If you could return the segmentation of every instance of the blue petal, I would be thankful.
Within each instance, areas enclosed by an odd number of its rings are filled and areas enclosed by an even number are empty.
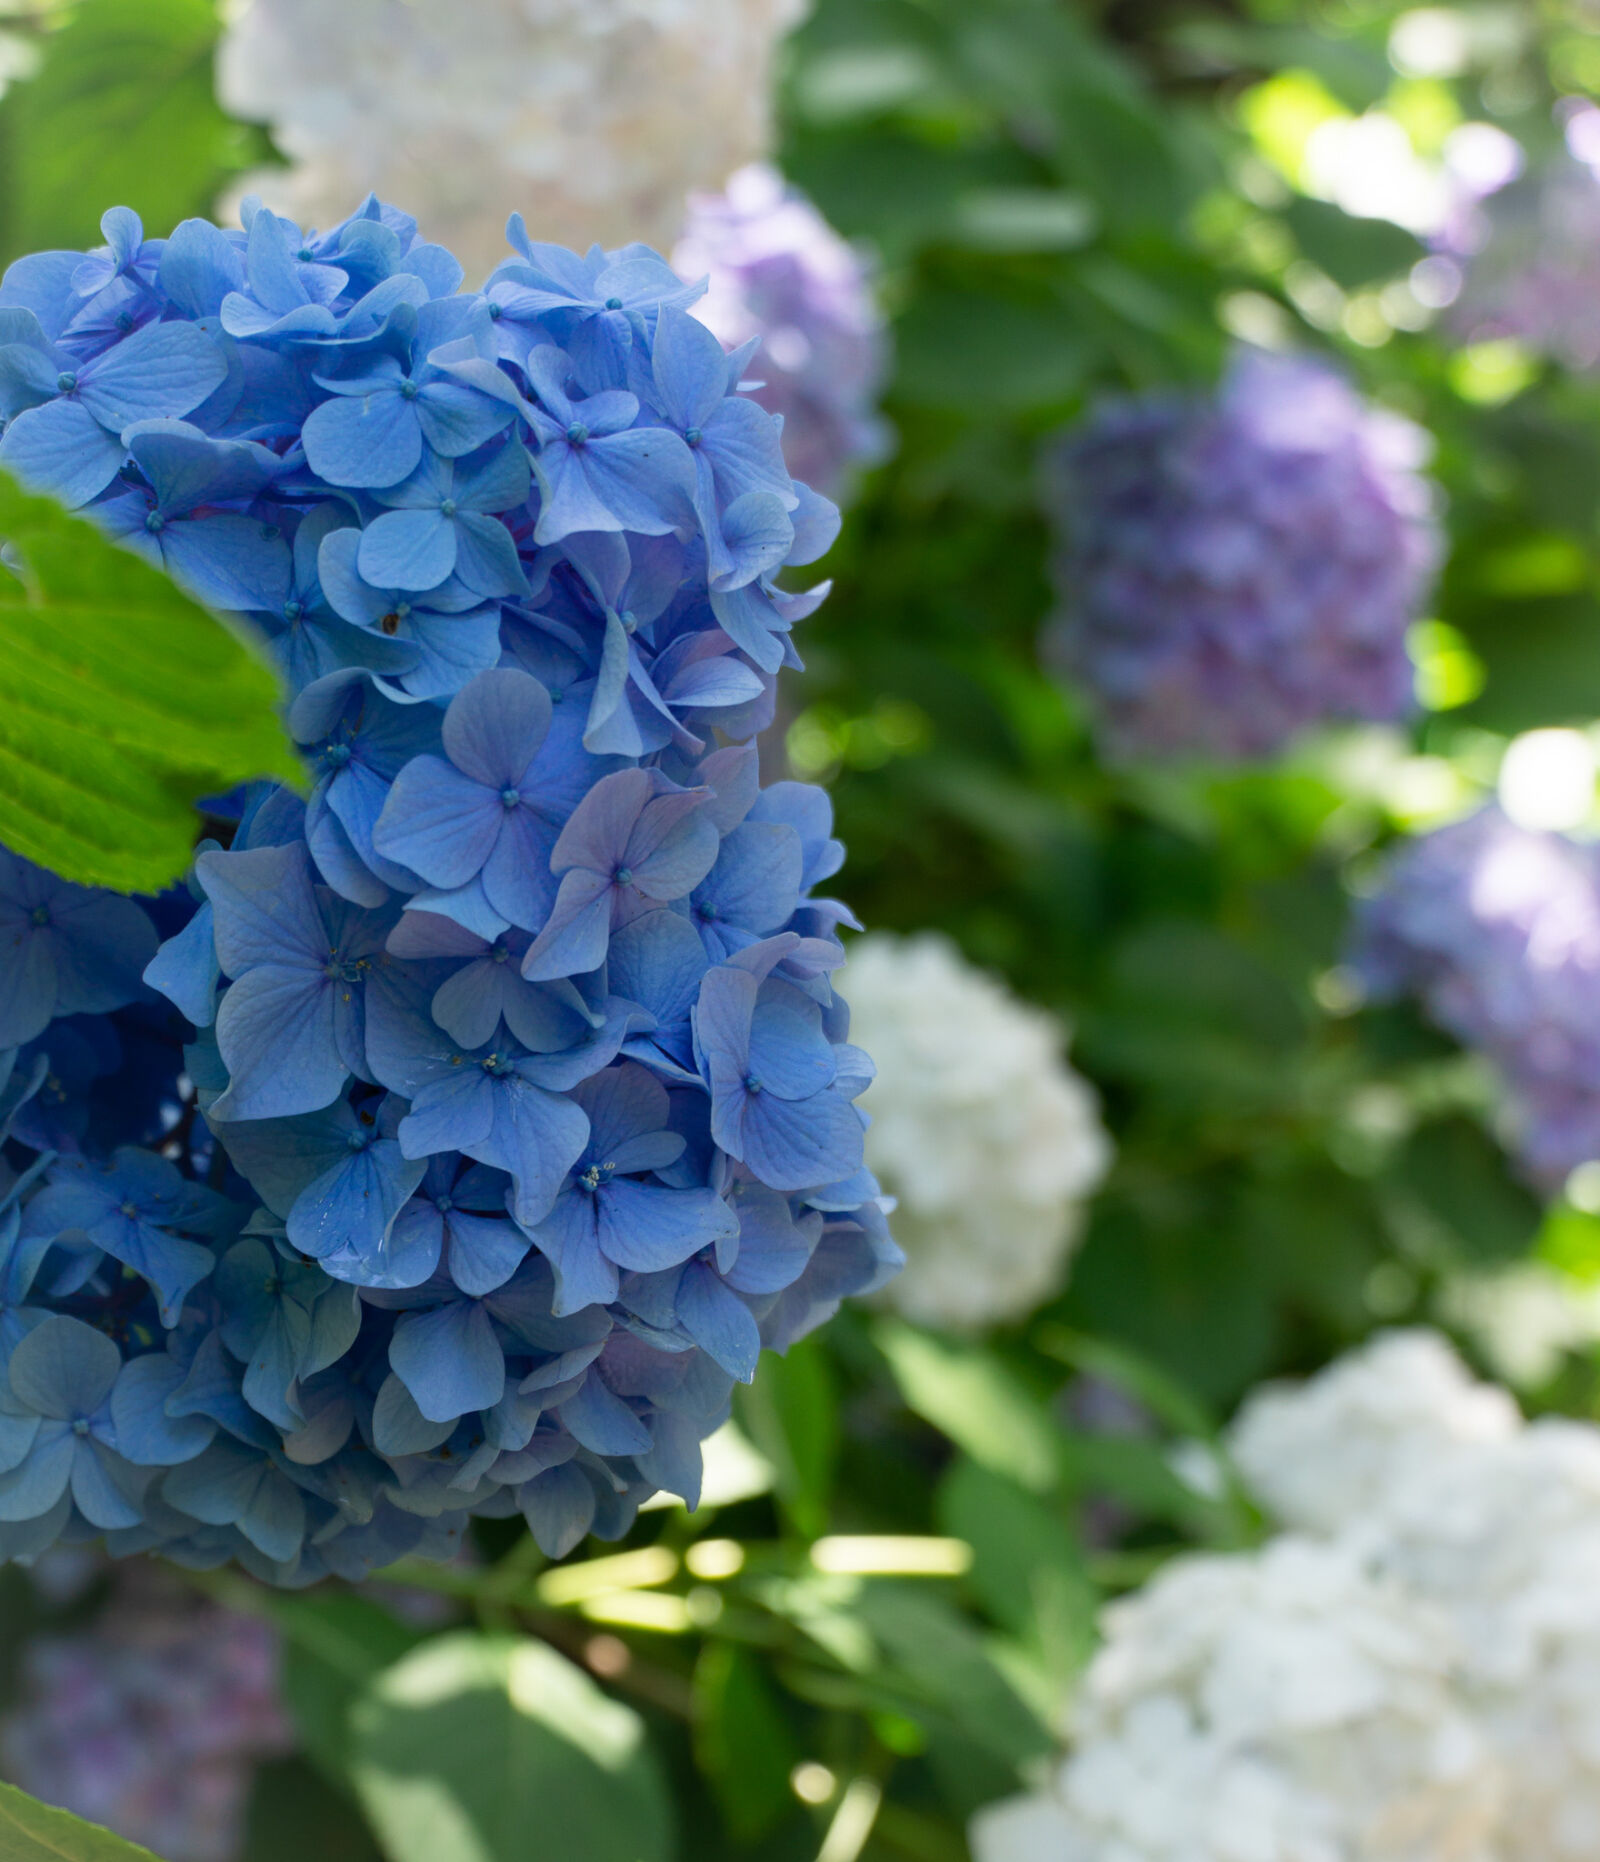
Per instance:
[[[558,1412],[562,1423],[583,1447],[601,1455],[624,1456],[647,1452],[651,1444],[649,1430],[637,1414],[605,1385],[597,1371],[591,1370],[577,1393],[562,1404]]]
[[[414,591],[432,590],[449,577],[455,567],[457,548],[456,527],[437,510],[398,509],[386,511],[369,525],[361,535],[357,563],[362,578],[374,588]]]
[[[550,1559],[563,1558],[580,1544],[592,1525],[596,1507],[595,1489],[581,1469],[569,1463],[551,1468],[525,1483],[518,1491],[518,1502],[539,1549]]]
[[[396,389],[333,397],[314,410],[302,428],[302,440],[310,468],[330,486],[379,489],[397,484],[415,469],[422,455],[423,441],[415,403],[403,399]]]
[[[22,1405],[42,1416],[68,1421],[94,1414],[109,1395],[123,1363],[115,1344],[103,1333],[77,1319],[53,1314],[36,1327],[14,1348],[8,1368],[11,1390]]]
[[[179,1417],[169,1414],[167,1404],[184,1380],[183,1367],[165,1353],[150,1353],[124,1365],[111,1397],[111,1412],[118,1451],[131,1462],[146,1466],[174,1466],[203,1452],[216,1434],[216,1424],[209,1417],[193,1414]]]
[[[108,486],[121,468],[125,454],[120,439],[100,426],[77,400],[59,399],[21,413],[8,424],[0,441],[0,463],[33,492],[52,494],[71,509],[85,505]]]
[[[428,1312],[405,1313],[397,1320],[389,1351],[389,1363],[410,1392],[423,1416],[439,1422],[493,1407],[504,1396],[506,1363],[487,1311],[476,1301],[456,1300]]]
[[[724,1283],[707,1264],[697,1261],[686,1267],[677,1291],[676,1308],[679,1321],[695,1340],[720,1366],[740,1382],[752,1382],[761,1350],[758,1326],[748,1307]]]

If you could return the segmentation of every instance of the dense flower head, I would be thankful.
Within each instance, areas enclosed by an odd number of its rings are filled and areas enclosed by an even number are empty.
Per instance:
[[[960,1330],[1021,1319],[1061,1288],[1084,1206],[1108,1165],[1110,1149],[1091,1090],[1062,1057],[1063,1029],[1051,1016],[1014,998],[1001,983],[966,963],[954,945],[934,932],[903,938],[876,932],[851,944],[847,979],[855,1032],[872,1054],[878,1072],[863,1102],[872,1119],[867,1138],[868,1164],[897,1202],[894,1233],[907,1255],[906,1269],[885,1289],[884,1297],[915,1320]]]
[[[1183,1558],[1165,1569],[1142,1592],[1105,1613],[1105,1645],[1090,1667],[1076,1705],[1076,1747],[1044,1789],[981,1813],[972,1830],[975,1862],[1377,1862],[1421,1862],[1421,1858],[1488,1858],[1503,1784],[1485,1737],[1451,1691],[1452,1625],[1393,1581],[1368,1571],[1353,1549],[1289,1536],[1251,1553]]]
[[[1193,753],[1232,759],[1272,754],[1302,729],[1324,720],[1399,720],[1412,706],[1412,671],[1404,635],[1421,610],[1437,551],[1429,486],[1420,473],[1426,439],[1412,424],[1367,404],[1331,369],[1313,360],[1244,352],[1215,395],[1159,394],[1104,404],[1054,448],[1048,463],[1047,502],[1061,533],[1054,569],[1062,606],[1047,638],[1047,653],[1093,698],[1108,745],[1121,756]]]
[[[33,1794],[156,1851],[169,1862],[233,1862],[240,1851],[250,1784],[257,1762],[289,1751],[293,1735],[279,1697],[277,1636],[267,1622],[222,1610],[147,1565],[126,1567],[88,1627],[33,1635],[24,1646],[21,1702],[0,1724],[0,1771]]]
[[[1358,969],[1376,995],[1416,994],[1435,1023],[1492,1062],[1506,1090],[1501,1122],[1506,1140],[1537,1187],[1554,1193],[1573,1169],[1600,1153],[1600,850],[1558,834],[1518,827],[1492,806],[1410,843],[1394,858],[1375,895],[1362,903],[1355,954]]]
[[[1600,1841],[1600,1602],[1593,1576],[1600,1553],[1600,1428],[1552,1416],[1526,1425],[1504,1392],[1476,1381],[1436,1333],[1383,1335],[1298,1387],[1276,1386],[1253,1397],[1230,1433],[1232,1454],[1283,1532],[1262,1551],[1177,1560],[1139,1594],[1106,1613],[1106,1641],[1077,1703],[1077,1745],[1049,1788],[985,1813],[974,1832],[978,1862],[1319,1861],[1421,1862],[1457,1856],[1480,1862],[1581,1862]]]
[[[250,177],[270,205],[296,219],[328,222],[368,189],[413,203],[430,236],[449,242],[476,281],[498,261],[505,215],[517,204],[535,200],[539,236],[568,243],[672,239],[691,189],[717,187],[741,164],[765,153],[771,140],[772,61],[780,38],[803,16],[803,0],[346,0],[249,0],[225,30],[218,57],[219,93],[237,116],[266,122],[291,166]]]
[[[887,368],[887,337],[863,260],[775,170],[754,163],[731,176],[723,193],[691,195],[686,226],[673,254],[674,265],[685,278],[707,277],[709,288],[695,310],[731,351],[759,336],[762,341],[754,399],[784,420],[785,455],[797,477],[833,497],[846,486],[850,470],[873,464],[887,449],[889,432],[875,410]]]
[[[843,859],[821,791],[758,781],[755,746],[795,624],[818,604],[773,579],[828,547],[837,513],[785,470],[777,422],[737,389],[747,365],[688,312],[698,293],[643,246],[579,256],[511,231],[513,254],[477,295],[407,217],[374,201],[324,235],[250,206],[238,234],[195,220],[154,241],[124,209],[106,216],[107,250],[19,260],[0,286],[0,464],[61,497],[270,638],[311,785],[222,798],[187,888],[152,902],[114,899],[0,854],[0,1111],[8,1137],[0,1226],[0,1557],[87,1535],[205,1565],[234,1557],[283,1584],[451,1549],[471,1515],[523,1513],[548,1553],[625,1528],[650,1493],[698,1494],[701,1440],[726,1416],[732,1384],[897,1264],[854,1103],[872,1076],[831,985],[846,908],[813,893]]]
[[[1467,343],[1510,338],[1577,371],[1600,368],[1600,109],[1587,104],[1571,110],[1565,125],[1567,148],[1525,170],[1472,206],[1445,245],[1463,275],[1462,288],[1448,315],[1455,333]]]

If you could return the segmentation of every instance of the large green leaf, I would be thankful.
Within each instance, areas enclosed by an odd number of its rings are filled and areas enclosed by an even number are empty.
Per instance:
[[[157,1862],[152,1852],[59,1809],[47,1806],[12,1786],[0,1782],[0,1862]]]
[[[546,1645],[533,1640],[458,1632],[429,1641],[379,1677],[352,1712],[352,1773],[364,1805],[391,1862],[619,1862],[666,1862],[674,1847],[668,1800],[637,1715],[603,1694],[585,1674]]]
[[[130,891],[156,891],[181,874],[190,859],[195,826],[192,802],[256,776],[298,779],[299,765],[277,719],[278,683],[269,666],[242,640],[166,578],[50,499],[27,496],[0,473],[0,532],[22,564],[22,577],[0,576],[0,842],[72,880]]]
[[[96,244],[101,213],[114,204],[127,204],[140,213],[150,234],[167,234],[182,217],[207,213],[229,175],[272,157],[264,132],[232,122],[214,99],[213,52],[220,25],[214,0],[83,0],[60,31],[48,36],[38,74],[8,91],[0,111],[5,159],[0,173],[0,250],[7,259],[38,248]]]
[[[927,1334],[895,1320],[884,1320],[874,1330],[875,1341],[884,1354],[907,1406],[950,1438],[976,1462],[1034,1492],[1049,1490],[1061,1476],[1062,1442],[1045,1409],[996,1356],[981,1346],[965,1344]]]

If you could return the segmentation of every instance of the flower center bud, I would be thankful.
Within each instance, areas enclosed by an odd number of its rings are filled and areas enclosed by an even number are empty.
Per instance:
[[[57,380],[58,391],[63,394],[68,394],[74,391],[78,384],[78,378],[75,372],[66,371],[59,374]]]
[[[419,390],[415,382],[408,380],[401,383],[399,391],[402,398],[409,402],[417,398]]]
[[[304,612],[303,604],[296,600],[289,600],[284,605],[282,611],[284,619],[291,623],[298,621]]]
[[[130,1220],[136,1219],[139,1213],[136,1205],[130,1200],[125,1200],[120,1206],[119,1211],[124,1217]]]
[[[752,1094],[759,1094],[763,1089],[762,1081],[753,1074],[746,1077],[744,1084],[747,1091]]]
[[[580,422],[574,421],[566,431],[566,438],[571,445],[578,446],[583,444],[589,439],[589,430]]]
[[[702,428],[697,427],[691,427],[684,435],[686,442],[690,447],[699,447],[703,438]]]
[[[605,309],[609,311],[617,311],[623,309],[623,301],[619,298],[614,296],[605,300]]]
[[[86,1437],[89,1433],[89,1424],[87,1419],[81,1417],[74,1420],[72,1424],[72,1433],[78,1437]]]
[[[42,928],[50,925],[51,919],[49,908],[44,905],[39,905],[33,909],[30,915],[31,922],[34,926]]]
[[[350,763],[352,756],[351,747],[345,743],[329,743],[323,756],[328,764],[336,768],[343,768]]]
[[[447,498],[441,502],[440,509],[441,515],[447,518],[453,518],[457,510],[456,501]]]
[[[499,321],[504,314],[502,305],[491,302],[488,307],[488,314],[491,321]]]
[[[158,511],[150,511],[145,520],[145,527],[151,534],[158,534],[164,529],[166,520]]]
[[[621,867],[614,873],[614,884],[624,887],[631,886],[633,882],[633,875],[629,867]]]
[[[514,787],[507,786],[500,793],[500,799],[503,807],[508,811],[515,809],[519,804],[521,799],[520,792]]]

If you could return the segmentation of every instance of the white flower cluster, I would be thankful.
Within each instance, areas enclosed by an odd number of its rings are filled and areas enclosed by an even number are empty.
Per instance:
[[[1381,1339],[1294,1391],[1266,1390],[1248,1404],[1232,1435],[1237,1462],[1288,1533],[1258,1553],[1182,1560],[1107,1616],[1108,1643],[1089,1671],[1078,1709],[1078,1745],[1046,1789],[983,1814],[973,1830],[976,1862],[1593,1862],[1600,1839],[1600,1428],[1559,1418],[1524,1425],[1502,1392],[1475,1383],[1436,1335],[1406,1332]]]
[[[665,250],[679,231],[689,190],[719,186],[736,167],[767,151],[773,49],[804,12],[805,0],[337,0],[249,0],[225,33],[218,58],[218,94],[235,115],[267,123],[293,166],[252,176],[247,188],[299,224],[328,226],[342,219],[369,190],[408,203],[428,238],[451,246],[476,284],[502,256],[508,213],[523,211],[533,238],[577,247],[643,240]]]
[[[900,1203],[892,1227],[908,1263],[884,1297],[918,1322],[964,1330],[1023,1317],[1060,1288],[1081,1220],[1082,1205],[1106,1170],[1111,1153],[1092,1091],[1062,1058],[1064,1031],[1053,1017],[1014,998],[1001,983],[967,963],[950,941],[934,932],[905,937],[876,933],[851,944],[848,972],[852,1038],[873,1053],[878,1075],[861,1103],[873,1118],[866,1139],[868,1165]]]

